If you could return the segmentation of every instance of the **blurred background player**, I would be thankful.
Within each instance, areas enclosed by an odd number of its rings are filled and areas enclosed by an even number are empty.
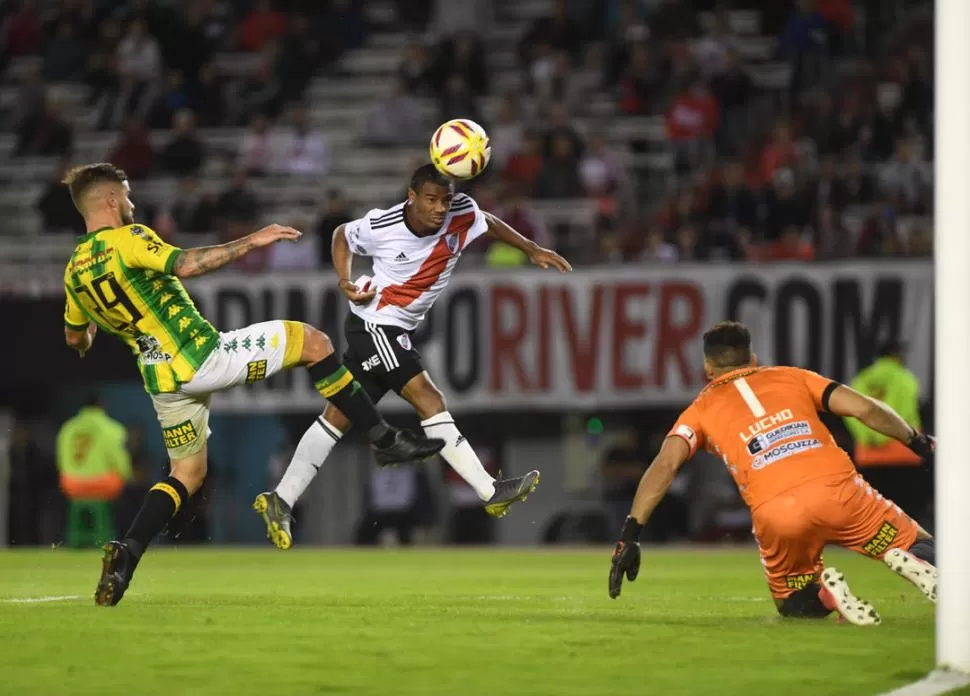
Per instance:
[[[642,528],[672,483],[678,468],[702,447],[722,456],[752,514],[755,534],[771,592],[780,614],[791,617],[824,617],[834,610],[854,625],[872,625],[882,621],[873,606],[853,596],[842,574],[835,568],[823,566],[822,552],[826,543],[837,544],[873,558],[883,559],[890,568],[917,586],[933,602],[936,598],[937,578],[934,539],[894,503],[876,492],[857,472],[847,454],[840,449],[817,413],[822,411],[858,419],[874,430],[903,443],[923,459],[935,448],[932,438],[917,431],[885,404],[810,371],[789,367],[758,367],[749,331],[741,322],[720,322],[704,334],[704,367],[710,383],[680,416],[642,480],[613,555],[609,584],[610,597],[619,597],[623,575],[634,581],[640,569],[639,539]]]
[[[381,464],[424,458],[438,452],[445,443],[416,437],[387,426],[349,370],[340,363],[327,336],[309,325],[283,321],[264,322],[221,334],[199,314],[179,279],[212,272],[255,250],[282,240],[298,240],[300,232],[274,224],[226,245],[182,250],[161,241],[151,229],[135,224],[126,173],[111,164],[101,163],[72,168],[65,179],[76,207],[84,218],[87,232],[74,251],[63,275],[66,295],[65,342],[82,356],[91,348],[97,326],[117,336],[131,347],[157,414],[171,462],[171,476],[153,486],[123,540],[106,543],[102,572],[95,596],[98,605],[115,605],[120,600],[146,547],[203,483],[207,470],[209,399],[213,392],[266,379],[283,369],[306,365],[319,394],[334,402],[365,428]]]
[[[112,505],[121,495],[127,482],[132,478],[131,459],[126,445],[127,431],[125,427],[106,413],[99,397],[91,396],[86,405],[62,426],[57,435],[56,454],[61,490],[69,501],[65,539],[66,545],[73,548],[102,544],[116,537]]]
[[[921,523],[930,518],[927,504],[932,494],[933,481],[932,460],[924,468],[922,459],[903,444],[868,427],[857,419],[847,418],[844,423],[855,442],[853,456],[856,466],[863,471],[868,481],[885,495],[895,501]],[[851,382],[851,387],[862,394],[884,402],[903,418],[915,430],[921,429],[920,405],[919,401],[920,383],[916,375],[905,366],[904,356],[905,348],[901,342],[894,340],[883,345],[875,362],[862,370]]]
[[[471,196],[455,193],[453,181],[428,163],[415,170],[410,180],[407,200],[387,210],[374,209],[362,218],[337,227],[333,235],[333,262],[340,288],[351,304],[344,329],[347,346],[345,362],[359,372],[361,385],[375,403],[392,390],[413,406],[427,435],[445,439],[442,457],[473,488],[489,513],[496,517],[503,517],[512,503],[524,500],[539,483],[539,472],[534,470],[520,477],[496,480],[488,473],[447,410],[445,398],[429,377],[411,339],[413,332],[445,288],[461,253],[476,239],[486,233],[523,253],[534,265],[566,272],[573,270],[563,257],[530,241],[490,213],[481,211]],[[329,404],[323,414],[304,435],[285,474],[275,490],[258,495],[255,508],[268,510],[268,534],[279,549],[291,547],[291,510],[351,423],[335,404]],[[351,279],[353,255],[372,257],[374,278],[367,287],[358,287]]]

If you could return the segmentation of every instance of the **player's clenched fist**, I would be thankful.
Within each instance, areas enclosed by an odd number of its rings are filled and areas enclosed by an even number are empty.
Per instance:
[[[614,599],[620,595],[624,574],[629,581],[634,581],[639,573],[641,554],[640,550],[639,537],[642,527],[633,517],[627,517],[620,539],[617,543],[613,553],[609,581],[609,596]]]
[[[935,451],[935,437],[915,430],[912,436],[906,444],[912,451],[924,459],[928,459]]]
[[[352,302],[356,304],[363,305],[369,304],[376,295],[377,289],[372,283],[368,283],[361,287],[349,280],[341,280],[339,284],[339,288],[344,295]]]

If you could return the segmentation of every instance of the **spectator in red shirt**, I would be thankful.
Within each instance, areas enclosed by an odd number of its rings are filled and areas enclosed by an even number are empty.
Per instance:
[[[711,139],[718,125],[720,114],[717,102],[710,93],[703,81],[695,78],[687,91],[679,94],[675,97],[665,116],[665,123],[667,135],[674,143],[677,172],[682,173],[690,170],[708,152]]]
[[[796,226],[789,226],[784,229],[777,241],[766,245],[758,256],[761,261],[812,261],[815,257],[815,249],[810,242],[802,238],[802,234]]]
[[[117,144],[109,157],[109,161],[118,167],[124,170],[130,179],[137,180],[146,178],[151,171],[154,163],[155,152],[144,125],[136,119],[132,118],[127,121],[123,132]]]
[[[523,147],[516,151],[509,157],[503,174],[505,179],[514,187],[519,187],[523,192],[531,194],[535,184],[536,179],[543,164],[542,150],[543,146],[542,140],[537,132],[531,130],[526,133]]]
[[[790,128],[787,123],[779,123],[775,128],[772,138],[762,151],[759,161],[758,185],[764,185],[771,182],[776,172],[781,168],[795,163],[796,155]]]
[[[19,9],[12,13],[5,24],[0,27],[0,45],[5,44],[6,51],[9,56],[16,57],[36,54],[40,46],[41,32],[41,24],[35,8],[35,0],[21,0]]]
[[[647,44],[643,42],[632,45],[629,63],[619,85],[620,101],[620,107],[625,114],[643,114],[650,113],[662,95],[663,78],[652,59]]]
[[[239,29],[240,45],[243,50],[253,52],[260,52],[268,42],[283,37],[286,32],[286,17],[281,13],[273,9],[270,0],[260,0],[256,7],[242,22]]]

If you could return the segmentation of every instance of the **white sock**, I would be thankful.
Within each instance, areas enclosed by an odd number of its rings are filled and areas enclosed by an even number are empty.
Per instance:
[[[494,480],[483,467],[479,459],[470,445],[454,424],[454,419],[447,411],[420,422],[427,437],[444,439],[446,443],[440,454],[451,467],[474,489],[481,500],[489,500],[494,493]]]
[[[275,491],[290,507],[294,506],[316,475],[321,466],[343,435],[320,416],[315,420],[302,437],[295,451],[292,459]]]

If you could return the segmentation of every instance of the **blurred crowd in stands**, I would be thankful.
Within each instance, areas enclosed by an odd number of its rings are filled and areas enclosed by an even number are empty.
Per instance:
[[[360,144],[373,148],[422,147],[437,122],[461,115],[484,123],[493,143],[492,165],[471,187],[483,207],[495,209],[531,238],[556,246],[557,235],[532,208],[531,200],[589,199],[596,210],[595,233],[578,253],[580,262],[719,260],[790,260],[929,255],[932,249],[933,64],[931,50],[932,16],[918,14],[931,2],[824,0],[767,3],[676,0],[550,0],[549,15],[532,20],[518,42],[515,86],[497,86],[489,59],[489,0],[395,0],[392,26],[411,33],[391,88],[373,107],[361,129]],[[343,72],[339,59],[377,34],[364,3],[356,0],[202,0],[163,2],[156,0],[16,0],[0,8],[0,70],[29,55],[41,58],[35,67],[4,74],[19,85],[16,100],[0,109],[4,125],[17,133],[14,155],[71,158],[76,126],[64,117],[53,84],[84,83],[94,129],[119,132],[109,159],[126,170],[134,182],[164,176],[180,179],[175,197],[159,206],[142,206],[138,216],[163,233],[238,235],[259,218],[261,203],[250,182],[261,177],[299,177],[320,182],[317,217],[306,222],[319,231],[316,258],[253,261],[287,267],[328,262],[329,236],[335,224],[387,201],[349,201],[333,168],[327,133],[312,123],[305,97],[313,76],[363,80]],[[728,11],[759,7],[762,35],[772,37],[771,56],[789,67],[790,79],[779,89],[766,88],[751,77]],[[661,116],[672,166],[668,177],[650,178],[636,162],[651,146],[647,137],[622,144],[611,139],[609,126],[616,118]],[[75,230],[80,223],[56,177],[38,202],[45,231]],[[197,128],[245,127],[235,152],[208,152]],[[199,185],[207,158],[223,159],[228,186],[216,192]],[[229,52],[256,57],[234,68],[215,59]],[[607,94],[612,114],[591,113],[590,105]],[[148,136],[151,129],[169,132],[160,147]],[[498,108],[484,114],[483,100],[497,100]]]

